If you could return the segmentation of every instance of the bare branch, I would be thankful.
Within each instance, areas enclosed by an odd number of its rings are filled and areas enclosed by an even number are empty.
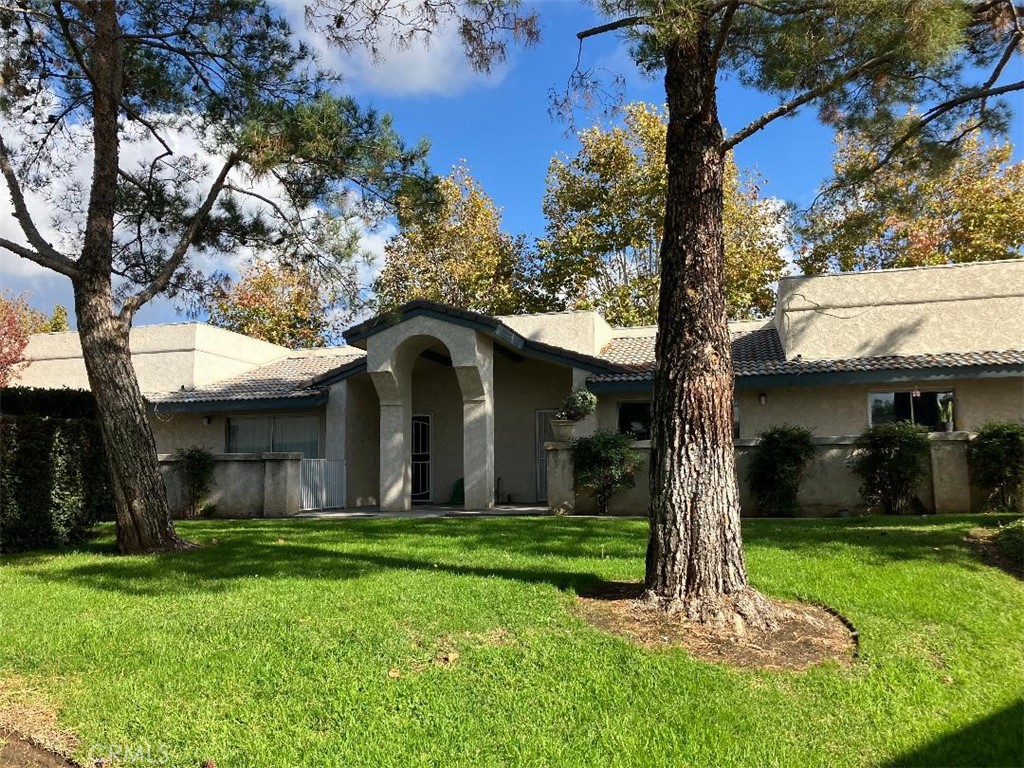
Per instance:
[[[4,247],[16,254],[57,272],[72,278],[79,276],[80,272],[76,263],[57,251],[39,232],[29,213],[22,190],[15,172],[11,164],[9,152],[0,135],[0,170],[5,179],[14,209],[14,215],[33,250],[18,246],[7,240],[3,240]]]
[[[792,113],[804,105],[846,83],[854,79],[863,73],[890,61],[894,57],[893,53],[889,52],[863,62],[831,80],[805,92],[799,96],[783,104],[755,120],[723,142],[721,149],[723,153],[728,151],[775,120]]]
[[[576,37],[581,40],[608,32],[627,27],[647,24],[650,18],[649,16],[634,16],[621,19],[602,25],[578,32]]]
[[[226,185],[227,175],[238,161],[238,157],[233,153],[226,161],[220,172],[212,184],[205,199],[197,211],[187,229],[182,235],[167,261],[149,284],[136,294],[126,299],[119,314],[120,319],[129,323],[139,308],[166,288],[174,274],[181,265],[191,245],[210,212],[217,198]]]

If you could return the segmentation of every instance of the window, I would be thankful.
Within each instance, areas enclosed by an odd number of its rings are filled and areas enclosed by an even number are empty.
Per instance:
[[[319,457],[319,417],[315,415],[251,417],[232,418],[228,420],[228,453],[293,452],[301,452],[306,459]]]
[[[942,421],[941,407],[953,402],[954,394],[949,391],[924,391],[915,389],[911,391],[873,392],[868,394],[869,426],[900,421],[907,421],[924,426],[932,430],[939,429]]]
[[[624,402],[619,404],[619,411],[618,426],[620,434],[631,434],[635,440],[650,440],[651,414],[651,403],[647,402]]]

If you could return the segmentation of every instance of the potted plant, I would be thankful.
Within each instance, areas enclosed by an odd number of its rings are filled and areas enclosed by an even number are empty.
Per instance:
[[[584,387],[580,387],[569,394],[562,403],[551,422],[552,430],[556,441],[563,442],[572,441],[575,424],[590,415],[596,409],[596,396]]]
[[[950,397],[940,401],[938,406],[939,420],[942,426],[942,431],[947,432],[954,432],[953,399]]]

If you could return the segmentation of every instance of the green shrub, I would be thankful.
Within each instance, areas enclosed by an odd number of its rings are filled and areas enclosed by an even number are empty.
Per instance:
[[[98,426],[94,421],[82,419],[63,419],[5,415],[0,422],[0,551],[8,553],[34,549],[57,548],[80,543],[96,520],[113,517],[113,508],[109,472]]]
[[[1024,566],[1024,519],[1019,519],[1009,524],[1001,527],[995,537],[996,547],[1002,555],[1019,566]]]
[[[607,514],[610,499],[619,491],[635,486],[635,475],[640,463],[640,454],[632,448],[633,437],[608,430],[600,430],[593,435],[576,439],[571,449],[576,487],[590,492],[594,497],[600,514]]]
[[[993,422],[984,425],[969,446],[968,453],[972,481],[987,492],[989,506],[1005,509],[1020,509],[1024,498],[1024,425],[1010,422]]]
[[[806,469],[813,458],[816,450],[810,430],[792,425],[771,426],[759,434],[759,441],[752,453],[748,478],[756,510],[761,516],[795,516],[799,510],[797,495]]]
[[[204,507],[203,502],[214,483],[214,476],[215,460],[212,453],[204,448],[194,445],[188,448],[179,449],[174,455],[175,463],[175,468],[181,476],[185,486],[188,508],[186,512],[186,517],[198,517],[202,512]]]
[[[579,422],[594,412],[597,401],[596,396],[586,388],[580,387],[573,391],[565,398],[556,414],[557,419]]]
[[[852,469],[862,479],[861,494],[869,506],[880,508],[883,513],[899,515],[915,512],[916,487],[926,474],[926,459],[929,455],[929,443],[924,429],[909,422],[898,422],[874,426],[862,433],[860,439],[862,446],[853,454]]]

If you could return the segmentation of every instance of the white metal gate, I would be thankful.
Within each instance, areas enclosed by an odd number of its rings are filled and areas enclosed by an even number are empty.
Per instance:
[[[346,494],[345,481],[345,462],[340,460],[316,459],[303,459],[300,464],[301,506],[302,511],[318,510],[344,507]]]

